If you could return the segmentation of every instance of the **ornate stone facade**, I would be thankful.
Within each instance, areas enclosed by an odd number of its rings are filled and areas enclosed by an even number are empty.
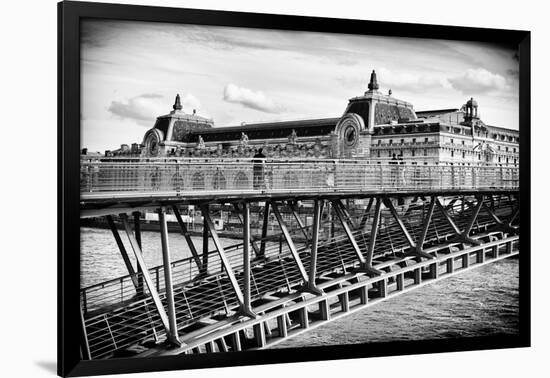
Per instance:
[[[246,124],[230,127],[214,127],[213,121],[194,114],[185,114],[181,109],[178,95],[172,111],[167,115],[158,117],[154,127],[145,133],[140,154],[145,157],[166,156],[237,158],[251,158],[262,148],[267,158],[286,159],[313,158],[345,158],[377,160],[386,160],[398,157],[419,163],[470,164],[488,163],[519,164],[519,135],[518,131],[486,125],[479,117],[477,102],[472,98],[460,109],[450,109],[415,112],[411,103],[394,98],[391,91],[386,95],[380,92],[376,74],[373,70],[367,91],[362,96],[351,98],[342,117],[256,124]]]

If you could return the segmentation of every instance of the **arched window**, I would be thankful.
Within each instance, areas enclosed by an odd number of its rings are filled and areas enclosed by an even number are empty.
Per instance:
[[[249,180],[247,176],[244,172],[240,171],[242,172],[238,172],[234,180],[234,187],[237,189],[249,189]]]
[[[196,172],[192,177],[192,186],[193,190],[203,190],[205,189],[205,185],[204,174],[201,172]]]
[[[178,191],[183,190],[184,186],[184,181],[183,177],[181,173],[178,172],[174,174],[171,179],[171,188],[174,190]]]
[[[151,189],[156,191],[160,189],[161,181],[161,174],[159,170],[158,169],[154,169],[150,176]]]
[[[222,172],[218,170],[214,175],[212,182],[212,185],[213,189],[218,190],[222,190],[226,189],[226,180]]]

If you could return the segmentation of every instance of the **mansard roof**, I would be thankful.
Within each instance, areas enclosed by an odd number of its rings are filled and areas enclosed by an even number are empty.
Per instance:
[[[416,113],[417,117],[421,118],[425,118],[437,116],[445,114],[452,113],[459,111],[459,109],[457,108],[451,108],[447,109],[430,110],[420,111],[416,111]]]
[[[294,129],[298,138],[303,137],[308,137],[325,136],[332,133],[341,117],[336,118],[331,118],[304,120],[247,124],[239,126],[217,127],[201,130],[194,131],[186,135],[182,141],[189,143],[198,142],[199,135],[203,138],[204,142],[224,142],[240,140],[244,132],[250,141],[260,139],[271,139],[288,138]]]

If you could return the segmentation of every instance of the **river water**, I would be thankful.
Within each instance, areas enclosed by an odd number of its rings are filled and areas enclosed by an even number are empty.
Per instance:
[[[412,340],[461,337],[519,333],[519,261],[512,258],[493,263],[414,290],[334,321],[277,345],[277,348],[405,340]],[[81,288],[89,285],[127,274],[124,264],[110,230],[90,228],[81,228]],[[148,267],[162,264],[159,233],[142,232],[143,255]],[[170,233],[171,256],[174,261],[190,256],[184,237],[181,234]],[[239,240],[221,239],[224,246],[236,244]],[[202,237],[193,237],[196,246],[200,248],[202,244]],[[130,251],[126,238],[121,234],[122,238]],[[210,240],[210,249],[215,248]]]

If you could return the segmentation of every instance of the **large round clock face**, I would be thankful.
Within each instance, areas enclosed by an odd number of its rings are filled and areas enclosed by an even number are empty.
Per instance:
[[[149,155],[154,156],[158,155],[159,151],[159,145],[158,138],[155,134],[151,134],[147,137],[146,146]]]
[[[345,128],[344,133],[344,141],[347,146],[353,146],[356,144],[357,140],[357,133],[355,127],[351,125],[349,125]]]

